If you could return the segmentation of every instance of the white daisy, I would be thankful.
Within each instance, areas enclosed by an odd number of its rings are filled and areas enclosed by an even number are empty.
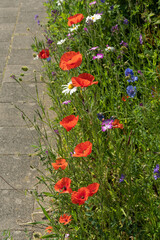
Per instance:
[[[33,55],[33,60],[35,60],[39,59],[38,55]]]
[[[76,92],[77,88],[78,87],[74,87],[72,83],[73,82],[70,82],[66,85],[62,85],[63,88],[64,86],[64,90],[61,92],[64,93],[66,95],[68,93],[70,93],[70,95],[75,92]]]
[[[79,25],[71,25],[74,27],[70,28],[69,29],[70,32],[75,31],[78,29]]]
[[[57,45],[59,45],[63,44],[66,40],[66,39],[67,38],[63,39],[57,42]]]
[[[58,7],[59,6],[63,3],[63,0],[58,0],[57,3]]]
[[[113,47],[107,46],[109,47],[105,48],[105,51],[109,51],[107,52],[113,51],[116,49]]]
[[[101,19],[101,15],[99,14],[94,14],[93,16],[89,16],[86,18],[86,22],[91,21],[95,22],[100,19]]]

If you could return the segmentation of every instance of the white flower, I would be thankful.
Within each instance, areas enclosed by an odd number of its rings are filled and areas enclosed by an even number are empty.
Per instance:
[[[86,22],[91,21],[95,22],[100,19],[101,19],[101,15],[99,14],[94,14],[93,16],[89,16],[86,18]]]
[[[113,51],[116,49],[113,47],[107,46],[109,47],[105,48],[105,51],[109,51],[107,52]]]
[[[63,0],[58,0],[57,3],[59,7],[63,2]]]
[[[74,27],[70,28],[69,27],[69,31],[72,31],[70,32],[77,30],[79,26],[80,25],[71,25]]]
[[[34,60],[35,60],[39,59],[38,55],[35,56],[34,54],[33,59]]]
[[[62,85],[63,88],[64,86],[64,90],[61,92],[64,93],[66,95],[68,93],[70,93],[70,95],[75,92],[76,92],[77,88],[78,87],[74,87],[72,83],[73,82],[70,82],[66,85]]]
[[[66,40],[66,39],[67,38],[63,39],[57,42],[57,45],[59,45],[63,44]]]

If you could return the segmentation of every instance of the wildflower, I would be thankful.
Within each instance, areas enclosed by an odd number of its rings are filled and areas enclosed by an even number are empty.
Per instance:
[[[120,124],[118,119],[115,119],[112,123],[113,128],[118,128],[123,129],[123,127],[124,129],[123,124]]]
[[[47,60],[47,62],[50,62],[51,61],[51,57],[48,57]]]
[[[113,47],[111,47],[107,45],[107,48],[105,48],[105,51],[110,52],[110,51],[114,51],[116,49]]]
[[[86,157],[91,154],[92,150],[92,143],[88,141],[81,143],[76,146],[74,150],[75,154],[74,152],[73,157]]]
[[[125,177],[125,175],[121,174],[121,176],[119,180],[120,183],[124,181]]]
[[[54,131],[58,136],[59,134],[59,133],[58,129],[54,129]]]
[[[66,40],[66,39],[67,38],[63,39],[57,42],[57,45],[59,45],[63,44]]]
[[[85,200],[86,202],[88,198],[90,193],[90,190],[85,187],[81,187],[83,188],[78,189],[77,193],[76,191],[73,191],[71,195],[71,199],[72,203],[81,205],[85,203]]]
[[[60,125],[61,125],[68,131],[69,131],[73,128],[74,128],[78,121],[79,117],[80,116],[75,117],[75,115],[70,115],[64,118],[63,119],[60,123]]]
[[[82,56],[79,52],[69,51],[71,52],[67,52],[63,54],[60,60],[60,65],[59,65],[62,70],[69,70],[77,67],[80,66],[81,62],[82,64]]]
[[[135,77],[132,69],[128,68],[125,70],[125,76],[129,78],[127,81],[129,82],[133,82],[138,80],[138,77],[137,76]]]
[[[56,183],[54,187],[55,191],[58,191],[60,193],[71,193],[72,191],[71,187],[70,189],[71,179],[66,177],[64,178],[63,178]]]
[[[142,74],[141,70],[136,71],[141,75],[143,75],[143,72]]]
[[[95,47],[90,48],[92,49],[88,49],[91,51],[91,50],[95,50],[100,47],[97,46]]]
[[[128,19],[126,19],[123,21],[124,22],[122,23],[127,25],[129,23]]]
[[[104,121],[104,115],[102,113],[98,113],[97,116],[97,117],[100,121]]]
[[[48,228],[47,226],[45,230],[49,233],[51,233],[53,229],[53,227],[52,226],[48,226]]]
[[[71,100],[67,100],[61,103],[64,104],[66,105],[71,102]]]
[[[124,47],[128,47],[128,43],[127,43],[122,40],[120,44],[121,45],[126,46]]]
[[[61,215],[59,219],[60,224],[61,223],[64,223],[64,225],[68,224],[72,219],[70,218],[72,217],[70,214],[70,216],[66,214],[62,215],[64,216]]]
[[[88,30],[85,26],[84,31],[88,32]]]
[[[38,55],[34,55],[33,53],[33,60],[35,60],[39,59]]]
[[[98,84],[98,81],[93,82],[95,78],[94,77],[94,76],[88,73],[83,73],[81,74],[77,77],[73,77],[71,78],[73,86],[76,87],[81,87],[81,88],[90,86],[94,84]]]
[[[53,72],[51,73],[53,77],[54,76],[56,75],[56,72]]]
[[[77,14],[73,16],[70,16],[68,19],[68,26],[73,26],[71,25],[76,24],[82,21],[84,18],[83,14]]]
[[[88,184],[87,188],[89,191],[89,197],[92,196],[98,191],[99,187],[100,184],[96,183],[93,183],[89,185]]]
[[[39,16],[36,14],[34,18],[36,21]]]
[[[58,7],[59,6],[63,3],[63,0],[58,0],[57,3]]]
[[[70,82],[66,85],[62,85],[64,88],[65,89],[61,92],[65,94],[70,93],[70,95],[74,93],[75,91],[76,93],[77,87],[74,87],[72,83],[73,82]]]
[[[143,103],[138,104],[141,106],[143,106]]]
[[[15,80],[16,78],[16,76],[14,74],[10,76],[11,78]]]
[[[89,3],[89,5],[92,5],[96,4],[96,1],[92,1],[94,2]]]
[[[80,25],[75,25],[74,27],[74,24],[72,28],[69,28],[69,31],[73,32],[71,31],[76,31]]]
[[[102,123],[102,127],[101,128],[104,133],[107,129],[111,129],[113,126],[112,125],[113,119],[106,119],[108,120],[104,120]]]
[[[159,178],[160,178],[159,165],[158,163],[156,166],[157,167],[155,167],[153,172],[155,173],[154,177],[156,181],[158,177]]]
[[[134,97],[135,97],[137,91],[135,85],[134,87],[131,85],[129,85],[126,89],[128,95],[133,98]]]
[[[60,159],[56,159],[56,163],[51,163],[54,169],[57,170],[60,168],[63,170],[68,166],[68,164],[65,159],[59,158]]]
[[[118,24],[114,25],[116,26],[112,26],[111,30],[113,33],[119,30],[118,28]]]
[[[104,54],[100,53],[99,53],[95,56],[93,56],[93,60],[98,59],[99,59],[103,58]]]
[[[47,49],[43,49],[38,55],[39,58],[44,59],[48,58],[49,56],[49,50]]]
[[[90,21],[95,22],[100,19],[101,19],[101,15],[99,14],[95,14],[92,16],[88,16],[86,19],[86,23],[88,23]]]
[[[124,102],[130,97],[128,96],[123,96],[122,98],[122,102],[123,100]]]
[[[101,0],[102,3],[105,3],[105,0]]]
[[[142,34],[140,34],[139,41],[142,46],[143,42]]]
[[[47,40],[47,44],[50,46],[53,42],[53,39],[52,41],[49,37]]]
[[[38,19],[37,24],[40,25],[40,20],[39,21]]]
[[[114,5],[113,4],[110,8],[110,10],[113,10],[114,9]]]
[[[65,234],[65,240],[68,240],[69,238],[69,234]]]

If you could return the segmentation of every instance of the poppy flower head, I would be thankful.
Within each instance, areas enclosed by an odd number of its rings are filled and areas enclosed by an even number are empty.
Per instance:
[[[60,60],[60,65],[59,65],[62,70],[69,70],[74,68],[79,67],[82,62],[82,56],[79,52],[69,51],[71,52],[67,52],[63,54]]]
[[[44,59],[48,58],[49,56],[49,50],[47,49],[43,49],[38,55],[39,58]]]
[[[88,184],[87,188],[89,191],[89,196],[92,196],[98,191],[99,187],[100,184],[96,183],[93,183],[89,185]]]
[[[49,233],[51,233],[53,229],[53,227],[52,226],[48,226],[48,228],[47,226],[45,230]]]
[[[123,100],[124,102],[130,97],[128,96],[123,96],[122,98],[122,102]]]
[[[69,116],[68,116],[64,118],[63,119],[60,123],[67,131],[70,131],[74,126],[75,128],[76,123],[77,124],[79,117],[79,116],[76,117],[75,115],[71,115]]]
[[[51,163],[54,169],[57,170],[60,168],[63,170],[68,166],[68,164],[65,159],[59,158],[60,159],[56,159],[56,163]]]
[[[123,124],[120,124],[118,119],[115,119],[113,123],[112,121],[113,128],[118,128],[123,129],[124,128]]]
[[[68,26],[73,26],[71,25],[76,24],[82,21],[84,18],[83,14],[77,14],[73,16],[70,16],[68,19]]]
[[[60,193],[71,193],[72,191],[71,187],[70,189],[71,179],[66,177],[64,178],[63,178],[56,183],[54,187],[55,191],[59,192]]]
[[[73,216],[70,215],[64,214],[60,216],[59,221],[60,223],[64,223],[64,225],[68,224],[72,219],[70,218]]]
[[[87,187],[83,187],[79,189],[78,189],[77,193],[76,191],[72,192],[71,199],[72,203],[81,205],[85,203],[85,200],[86,202],[88,198],[90,193],[89,189],[85,188]]]
[[[77,77],[72,77],[72,80],[71,78],[73,86],[78,87],[82,87],[80,88],[87,87],[94,84],[98,84],[98,81],[94,82],[93,82],[95,78],[94,77],[94,76],[88,73],[83,73],[81,74]]]
[[[74,152],[73,157],[87,157],[90,153],[91,155],[92,149],[92,143],[88,141],[81,143],[76,146],[74,150],[75,154]]]

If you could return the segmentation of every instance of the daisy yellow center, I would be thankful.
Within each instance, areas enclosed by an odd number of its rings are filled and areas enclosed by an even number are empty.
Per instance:
[[[73,84],[70,84],[68,87],[68,89],[73,89],[74,88]]]
[[[92,17],[92,19],[93,21],[95,17]]]

